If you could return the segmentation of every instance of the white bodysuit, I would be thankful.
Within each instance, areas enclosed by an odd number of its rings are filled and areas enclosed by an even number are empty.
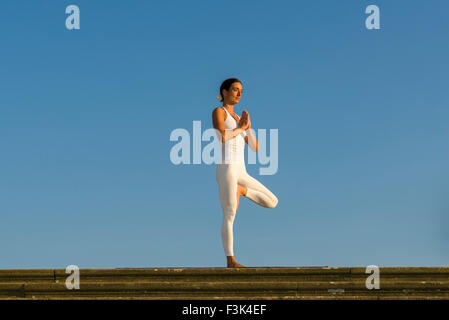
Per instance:
[[[236,215],[237,199],[237,184],[241,185],[247,188],[246,197],[258,204],[267,208],[272,208],[276,207],[278,200],[276,196],[261,183],[256,179],[249,175],[246,170],[244,157],[246,132],[245,131],[237,136],[222,143],[220,138],[222,154],[222,163],[217,163],[216,175],[216,179],[219,189],[219,195],[223,213],[223,218],[221,232],[223,246],[226,256],[233,256],[233,223]],[[225,130],[231,130],[238,127],[237,121],[230,115],[226,108],[222,107],[228,113],[225,122]]]

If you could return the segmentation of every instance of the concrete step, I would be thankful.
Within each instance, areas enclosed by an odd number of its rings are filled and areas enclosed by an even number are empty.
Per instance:
[[[366,273],[366,268],[304,267],[258,267],[256,268],[130,268],[108,269],[80,269],[80,288],[69,290],[66,285],[67,274],[64,269],[20,269],[0,270],[0,299],[189,299],[243,299],[247,300],[256,299],[449,299],[449,267],[389,267],[379,268],[380,289],[366,289],[366,279],[371,275]]]

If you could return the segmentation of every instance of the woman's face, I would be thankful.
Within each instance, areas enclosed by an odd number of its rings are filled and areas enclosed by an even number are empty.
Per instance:
[[[223,89],[224,95],[224,102],[230,104],[238,104],[242,94],[242,87],[241,83],[237,82],[234,82],[229,89],[230,90]]]

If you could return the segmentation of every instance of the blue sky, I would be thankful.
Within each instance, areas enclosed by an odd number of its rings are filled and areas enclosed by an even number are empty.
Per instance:
[[[202,128],[211,127],[211,111],[220,104],[215,98],[222,80],[231,77],[242,79],[244,94],[235,111],[249,110],[253,128],[279,129],[279,163],[276,175],[259,175],[260,164],[247,164],[247,171],[277,195],[280,204],[274,209],[265,209],[242,197],[234,224],[234,250],[237,261],[248,266],[441,266],[449,265],[449,92],[447,88],[449,69],[449,5],[448,1],[277,1],[224,2],[220,1],[14,1],[0,3],[0,218],[0,268],[64,268],[72,263],[82,268],[147,267],[224,267],[226,263],[220,233],[222,217],[214,165],[175,165],[170,162],[170,132],[178,127],[192,131],[193,121],[202,121]],[[80,6],[81,30],[65,29],[65,7],[71,4]],[[372,3],[380,6],[380,30],[365,29],[365,8]]]

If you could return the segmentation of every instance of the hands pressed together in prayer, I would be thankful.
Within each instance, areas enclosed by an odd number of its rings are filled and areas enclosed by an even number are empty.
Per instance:
[[[246,110],[243,110],[242,115],[239,122],[239,127],[245,130],[249,129],[251,127],[251,123],[250,119],[249,114]]]

